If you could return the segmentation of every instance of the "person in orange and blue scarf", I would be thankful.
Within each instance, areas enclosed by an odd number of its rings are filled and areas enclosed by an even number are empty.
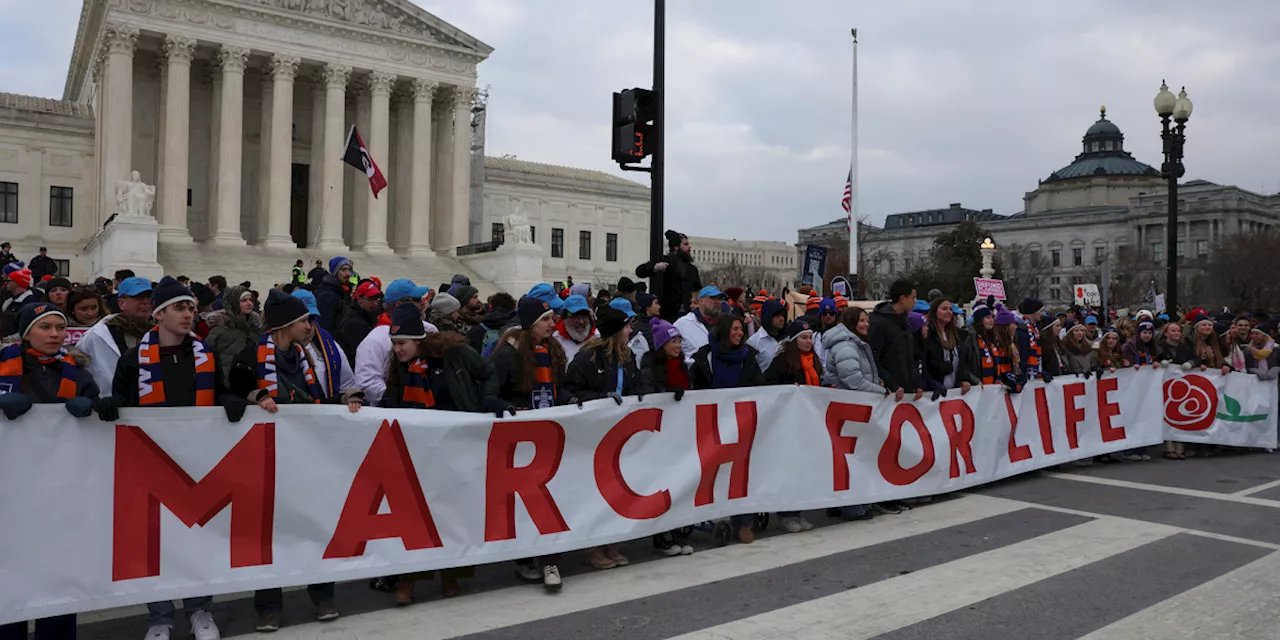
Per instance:
[[[266,330],[256,343],[245,348],[236,359],[229,376],[230,393],[243,398],[272,414],[279,412],[279,405],[331,403],[318,379],[313,366],[303,346],[313,330],[309,317],[309,310],[304,301],[272,288],[263,307],[264,326]],[[283,594],[280,588],[258,590],[253,598],[257,614],[256,631],[271,632],[280,629],[280,615],[283,605]],[[334,583],[310,584],[306,590],[316,610],[317,620],[323,622],[335,620],[341,615],[334,603]],[[353,414],[363,406],[363,394],[355,390],[340,392],[333,400],[345,403]]]
[[[21,341],[0,350],[0,409],[10,421],[18,419],[35,404],[62,403],[74,417],[83,418],[91,415],[93,402],[100,392],[89,370],[78,365],[67,352],[64,342],[68,320],[62,309],[52,303],[29,303],[18,310],[16,326]],[[74,640],[76,636],[76,614],[69,614],[36,620],[34,639],[39,640]],[[0,625],[0,640],[27,640],[28,622],[23,621]]]
[[[224,388],[214,353],[192,330],[198,301],[190,290],[171,277],[165,276],[151,292],[151,305],[155,326],[144,334],[139,344],[121,356],[116,366],[111,397],[95,406],[102,421],[118,420],[120,407],[169,407],[216,406],[224,401]],[[210,612],[211,596],[184,598],[184,608],[196,639],[219,638],[218,629]],[[171,601],[149,603],[149,627],[147,638],[169,638],[174,625],[175,609]],[[245,403],[233,401],[223,405],[230,420],[237,421],[243,416]]]

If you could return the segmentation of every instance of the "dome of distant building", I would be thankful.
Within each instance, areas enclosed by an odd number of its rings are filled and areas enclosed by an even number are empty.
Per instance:
[[[1052,173],[1042,183],[1050,183],[1097,176],[1132,176],[1159,177],[1159,171],[1153,167],[1134,159],[1123,147],[1124,136],[1118,127],[1106,118],[1106,108],[1102,107],[1099,119],[1087,130],[1083,140],[1082,151],[1071,164]]]

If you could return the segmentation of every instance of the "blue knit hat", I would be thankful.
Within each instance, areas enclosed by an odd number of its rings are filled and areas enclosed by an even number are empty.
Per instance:
[[[351,266],[352,262],[348,258],[341,256],[334,256],[329,262],[329,272],[336,275],[337,272],[344,266]]]

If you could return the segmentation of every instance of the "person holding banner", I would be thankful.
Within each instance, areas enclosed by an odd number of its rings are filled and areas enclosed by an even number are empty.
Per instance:
[[[679,331],[672,325],[664,320],[654,317],[651,322],[654,348],[645,353],[640,362],[641,376],[641,386],[649,393],[673,392],[675,401],[681,401],[685,392],[691,388],[689,374],[683,358],[682,341]],[[691,555],[694,551],[682,529],[652,535],[654,550],[665,556]]]
[[[385,408],[424,409],[478,413],[495,411],[496,398],[481,391],[493,378],[493,366],[473,349],[465,336],[451,331],[428,333],[417,307],[413,305],[402,305],[392,310],[390,338],[395,362],[390,371],[380,405]],[[394,583],[394,597],[397,605],[412,604],[415,582],[432,578],[435,571],[400,575]],[[474,577],[474,567],[460,567],[440,571],[442,593],[445,598],[458,596],[461,592],[460,579]]]
[[[784,331],[787,325],[786,309],[782,302],[775,299],[768,299],[762,303],[760,315],[761,321],[761,327],[748,339],[747,344],[757,351],[757,363],[761,370],[768,370],[778,352],[780,342],[784,337]]]
[[[827,356],[822,381],[824,385],[841,389],[886,395],[889,391],[879,383],[878,371],[871,348],[866,341],[870,322],[868,313],[860,307],[850,306],[841,316],[840,324],[823,334],[822,338]],[[828,514],[847,520],[867,520],[874,516],[866,505],[859,504],[828,510]]]
[[[143,278],[151,297],[146,306],[156,324],[144,334],[138,345],[121,355],[116,365],[111,397],[99,400],[94,406],[102,420],[111,422],[119,419],[119,409],[123,407],[179,407],[223,405],[229,420],[235,422],[242,418],[246,403],[227,396],[215,353],[191,331],[195,323],[196,299],[189,289],[166,275],[153,290]],[[183,605],[196,640],[216,640],[221,636],[209,610],[212,596],[184,598]],[[145,640],[169,640],[175,621],[175,608],[171,600],[149,603],[148,630]],[[140,304],[128,279],[122,285],[120,302],[123,314],[128,314]]]
[[[231,394],[244,399],[273,414],[278,413],[278,406],[284,404],[321,404],[329,399],[320,383],[303,346],[313,330],[310,320],[310,311],[302,300],[272,288],[263,307],[263,321],[266,331],[251,345],[244,348],[236,359],[229,376]],[[283,595],[280,587],[255,591],[254,604],[258,616],[255,629],[260,632],[277,631],[280,627],[279,617],[283,604]],[[337,619],[340,614],[334,602],[334,583],[310,584],[306,591],[316,608],[317,620],[322,622]],[[363,406],[363,393],[352,388],[334,396],[354,414]]]
[[[1150,321],[1144,320],[1138,324],[1136,334],[1132,339],[1125,343],[1122,349],[1122,354],[1125,361],[1136,367],[1147,365],[1159,366],[1155,336],[1155,327]]]
[[[1044,315],[1043,302],[1035,298],[1026,298],[1019,305],[1018,311],[1022,316],[1022,320],[1017,327],[1017,349],[1023,359],[1023,365],[1019,379],[1019,384],[1024,384],[1028,381],[1041,378],[1043,349],[1038,324]]]
[[[1041,372],[1041,377],[1046,383],[1051,382],[1054,377],[1065,373],[1066,361],[1059,332],[1061,327],[1061,320],[1055,316],[1044,316],[1039,320],[1038,328],[1041,352],[1040,358]]]
[[[934,299],[927,314],[927,325],[930,329],[925,339],[923,351],[923,371],[925,378],[943,391],[959,388],[962,395],[967,394],[972,385],[981,383],[974,374],[966,345],[962,342],[954,321],[955,316],[952,302],[943,296]]]
[[[1085,325],[1074,321],[1067,321],[1066,326],[1066,336],[1063,342],[1063,346],[1066,357],[1066,368],[1064,373],[1071,374],[1091,374],[1098,366],[1097,354],[1092,343],[1088,338]]]
[[[89,371],[73,359],[64,343],[68,319],[60,307],[51,303],[29,303],[18,310],[16,325],[20,342],[5,347],[0,353],[0,409],[10,421],[22,416],[35,404],[64,403],[69,413],[78,418],[89,417],[100,391]],[[76,636],[76,614],[69,614],[36,620],[35,640],[74,640]],[[0,626],[0,640],[26,640],[28,625],[25,620]]]
[[[916,298],[915,284],[908,280],[897,280],[891,285],[888,300],[877,305],[871,315],[868,341],[874,354],[879,377],[890,392],[895,393],[895,401],[901,401],[907,393],[914,393],[914,399],[919,400],[923,395],[913,335],[909,332],[907,314],[914,309]]]
[[[765,383],[770,385],[793,384],[797,386],[821,386],[823,370],[821,358],[814,350],[815,332],[807,320],[799,319],[787,325],[784,342],[779,354],[765,374]],[[789,533],[797,533],[812,530],[815,526],[807,521],[799,511],[778,512],[783,529]]]
[[[114,389],[113,382],[118,362],[124,354],[137,347],[154,325],[152,314],[152,284],[146,278],[128,277],[119,283],[117,303],[121,312],[106,317],[83,335],[77,347],[90,357],[90,368],[100,389]]]
[[[1202,312],[1193,318],[1193,327],[1192,336],[1190,340],[1192,349],[1195,355],[1194,364],[1205,370],[1210,368],[1222,370],[1223,375],[1229,374],[1232,369],[1226,362],[1222,352],[1222,348],[1212,320],[1208,315]]]
[[[1016,354],[1009,351],[1010,344],[1016,346],[1012,328],[1016,322],[1011,313],[1001,307],[997,310],[987,307],[980,307],[974,310],[973,316],[975,323],[975,339],[979,360],[979,377],[983,385],[1002,384],[1012,392],[1019,391],[1016,376]],[[999,324],[999,320],[1003,320],[1005,324]]]
[[[500,419],[505,414],[515,415],[517,410],[542,409],[563,404],[561,384],[566,367],[564,350],[553,337],[556,331],[556,307],[544,300],[530,296],[518,305],[519,328],[506,332],[492,355],[495,377],[489,388],[497,390],[493,394],[504,407],[494,413]],[[521,581],[532,584],[541,583],[547,591],[558,592],[563,585],[558,567],[559,553],[536,558],[528,558],[517,561],[516,575]]]

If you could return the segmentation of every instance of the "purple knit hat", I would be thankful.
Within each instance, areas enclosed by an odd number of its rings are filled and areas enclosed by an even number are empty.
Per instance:
[[[662,349],[667,342],[674,338],[680,338],[679,330],[675,328],[672,324],[659,318],[652,318],[651,325],[655,349]]]
[[[997,306],[995,323],[999,326],[1002,325],[1016,324],[1018,321],[1017,316],[1006,308],[1002,306]]]
[[[919,333],[926,323],[925,316],[918,312],[912,311],[907,314],[908,318],[907,320],[908,330],[911,334]]]

